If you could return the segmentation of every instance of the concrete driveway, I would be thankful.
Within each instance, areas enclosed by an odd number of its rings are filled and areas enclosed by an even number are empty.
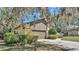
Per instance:
[[[79,49],[79,42],[75,42],[62,40],[58,39],[54,40],[46,39],[39,39],[38,42],[41,42],[45,44],[56,45],[60,47],[62,47],[69,51],[78,51]]]

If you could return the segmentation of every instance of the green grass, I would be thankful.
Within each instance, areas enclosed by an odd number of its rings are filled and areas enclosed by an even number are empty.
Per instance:
[[[64,40],[72,41],[79,42],[79,36],[65,36],[61,39]]]

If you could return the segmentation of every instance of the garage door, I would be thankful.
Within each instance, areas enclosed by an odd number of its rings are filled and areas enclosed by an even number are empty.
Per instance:
[[[33,35],[35,35],[39,37],[39,39],[44,39],[45,37],[45,32],[41,32],[33,31]]]

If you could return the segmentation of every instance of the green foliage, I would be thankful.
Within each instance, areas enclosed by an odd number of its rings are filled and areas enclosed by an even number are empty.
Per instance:
[[[48,39],[52,39],[63,38],[63,36],[59,34],[55,34],[55,35],[52,34],[48,36]]]
[[[59,35],[61,34],[57,35],[58,38],[63,38],[63,35]]]
[[[61,29],[57,27],[55,28],[57,32],[61,32]]]
[[[17,43],[19,39],[18,35],[17,35],[12,32],[6,32],[4,35],[4,42],[7,44],[12,44]]]
[[[4,28],[4,33],[11,32],[11,27],[10,29],[6,28]]]
[[[55,28],[51,28],[49,31],[49,34],[57,34],[57,32]]]
[[[2,11],[4,16],[7,17],[9,14],[8,8],[4,8]]]
[[[57,39],[57,35],[50,35],[49,34],[48,39]]]
[[[31,31],[29,31],[26,36],[27,42],[27,44],[31,44],[36,42],[38,38],[38,36],[33,36]]]
[[[29,44],[33,43],[32,42],[33,34],[32,36],[32,31],[30,29],[27,33],[26,37],[28,45]]]
[[[65,7],[61,8],[61,12],[62,14],[65,10]]]
[[[31,44],[36,42],[38,38],[38,36],[33,36],[29,38],[27,35],[27,44]]]
[[[18,42],[22,44],[20,45],[25,45],[25,35],[19,35],[19,39]]]

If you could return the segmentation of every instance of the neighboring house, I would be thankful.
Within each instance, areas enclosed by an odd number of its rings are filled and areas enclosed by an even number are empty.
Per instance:
[[[73,30],[68,30],[68,35],[79,35],[79,29],[71,29]]]
[[[79,35],[79,27],[75,25],[71,25],[66,28],[68,29],[64,31],[64,34],[69,35]]]
[[[24,32],[25,30],[24,34],[27,34],[27,31],[31,29],[32,30],[32,34],[38,36],[40,40],[41,39],[47,38],[48,33],[47,33],[49,29],[49,27],[48,29],[44,23],[44,19],[40,19],[38,20],[32,21],[24,24],[25,29]],[[16,29],[19,33],[22,32],[21,28],[22,30],[22,26],[20,24],[17,28],[16,26]]]
[[[66,30],[68,31],[68,35],[79,35],[79,27],[75,25],[76,26],[71,26],[70,29]]]

